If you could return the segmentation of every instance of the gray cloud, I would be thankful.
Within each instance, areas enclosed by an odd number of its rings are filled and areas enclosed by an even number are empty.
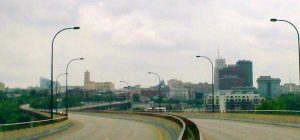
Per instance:
[[[70,68],[70,84],[79,85],[83,83],[83,72],[87,69],[91,71],[92,79],[96,81],[113,81],[119,86],[118,80],[126,80],[133,84],[140,83],[145,86],[156,84],[156,79],[146,72],[154,71],[160,74],[163,79],[177,78],[186,81],[199,82],[210,81],[210,71],[209,63],[204,60],[194,59],[195,55],[205,55],[213,58],[217,58],[217,48],[220,43],[221,56],[226,58],[227,63],[234,63],[240,59],[251,59],[254,64],[254,80],[261,75],[269,75],[282,78],[283,82],[289,82],[289,79],[297,83],[298,79],[297,60],[297,48],[295,31],[289,25],[282,23],[270,23],[268,18],[275,17],[288,19],[300,27],[300,20],[299,15],[300,1],[286,0],[271,0],[246,2],[242,0],[231,1],[209,0],[176,1],[172,0],[161,1],[131,0],[122,1],[114,0],[92,1],[39,1],[35,0],[19,1],[0,1],[0,20],[2,27],[0,34],[0,59],[1,71],[0,81],[6,82],[9,87],[25,87],[38,84],[39,76],[49,77],[50,73],[50,45],[53,35],[62,28],[72,26],[81,25],[81,31],[66,31],[59,35],[55,43],[55,75],[64,72],[66,63],[74,57],[85,57],[86,61],[73,63]]]

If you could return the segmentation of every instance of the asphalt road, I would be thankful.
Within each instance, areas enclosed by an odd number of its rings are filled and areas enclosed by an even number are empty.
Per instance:
[[[265,124],[253,123],[234,121],[221,120],[207,119],[191,119],[192,121],[196,123],[201,132],[207,140],[300,140],[300,128],[288,127],[284,126],[272,125]]]
[[[73,126],[66,130],[51,136],[44,138],[45,139],[71,140],[116,140],[159,140],[166,139],[165,130],[157,126],[150,123],[146,123],[144,122],[131,120],[112,118],[107,117],[84,114],[70,113],[69,115],[71,122],[72,120]]]

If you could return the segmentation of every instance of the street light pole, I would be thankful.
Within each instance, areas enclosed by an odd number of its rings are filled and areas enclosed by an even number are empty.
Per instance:
[[[75,61],[76,60],[82,60],[85,58],[76,58],[74,59],[73,59],[70,61],[69,62],[67,65],[66,70],[66,90],[65,88],[66,92],[66,116],[68,116],[68,68],[71,62]]]
[[[161,112],[161,81],[160,76],[156,73],[152,72],[148,72],[148,74],[153,74],[157,76],[159,81],[158,89],[159,95],[159,112]]]
[[[57,101],[58,91],[58,87],[57,89],[58,85],[58,78],[63,75],[67,73],[62,73],[60,74],[56,77],[56,87],[55,85],[56,89],[56,94],[55,99],[56,97],[55,101],[56,111],[57,114],[58,110],[58,105]]]
[[[202,57],[208,60],[209,60],[209,61],[211,64],[211,72],[212,72],[211,76],[212,86],[211,85],[212,91],[212,112],[216,111],[215,110],[214,107],[215,109],[214,104],[214,80],[213,75],[214,77],[213,71],[214,65],[213,67],[213,62],[211,61],[212,60],[205,56],[195,56],[198,58]]]
[[[274,18],[270,19],[271,22],[275,22],[279,21],[288,23],[292,26],[293,26],[296,31],[297,35],[298,45],[298,58],[299,56],[298,60],[298,64],[299,78],[299,85],[300,83],[300,41],[299,32],[295,25],[289,21],[285,20],[275,19]]]
[[[54,41],[57,35],[63,31],[65,30],[72,29],[77,30],[75,29],[80,29],[80,27],[73,27],[71,28],[65,28],[61,30],[56,33],[52,40],[51,51],[51,82],[50,86],[51,84],[50,88],[52,89],[50,89],[51,93],[50,91],[51,97],[50,104],[51,112],[50,110],[51,115],[51,119],[53,119],[53,55]]]
[[[130,86],[128,82],[124,81],[119,81],[122,83],[128,84],[127,85],[127,93],[128,99],[127,97],[128,103],[127,110],[129,110],[129,99],[130,97],[129,92],[129,88]],[[132,102],[131,101],[131,103],[132,103]]]

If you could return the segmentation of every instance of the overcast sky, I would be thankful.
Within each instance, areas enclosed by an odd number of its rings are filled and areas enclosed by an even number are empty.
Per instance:
[[[295,30],[289,25],[282,22],[272,23],[268,20],[273,17],[289,20],[300,28],[300,0],[253,0],[247,3],[243,0],[193,0],[104,0],[84,0],[80,1],[68,0],[42,0],[0,0],[0,81],[11,87],[23,87],[39,85],[39,77],[50,78],[50,57],[51,41],[56,32],[65,27],[81,26],[81,30],[69,30],[59,34],[55,42],[54,55],[54,76],[65,71],[65,67],[69,60],[78,57],[84,57],[85,60],[72,63],[69,68],[71,85],[83,85],[84,70],[89,70],[91,74],[91,80],[99,82],[110,81],[115,83],[117,87],[121,87],[120,80],[127,80],[131,85],[140,84],[144,87],[157,84],[157,78],[146,73],[150,71],[156,72],[165,80],[175,78],[196,83],[201,82],[210,82],[210,63],[203,59],[196,59],[194,55],[205,55],[214,60],[217,56],[218,44],[220,48],[220,56],[226,59],[226,64],[232,64],[241,59],[253,61],[254,83],[256,87],[256,79],[261,75],[270,75],[277,78],[281,78],[283,83],[291,81],[298,84],[298,59],[297,38]],[[62,83],[64,78],[60,79]]]

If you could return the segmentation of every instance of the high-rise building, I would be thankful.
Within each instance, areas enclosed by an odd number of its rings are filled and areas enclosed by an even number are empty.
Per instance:
[[[90,72],[88,71],[87,70],[84,74],[84,83],[86,83],[90,81]]]
[[[4,91],[5,89],[5,84],[1,82],[0,83],[0,91]]]
[[[236,64],[239,70],[239,72],[238,76],[244,81],[245,81],[245,85],[248,87],[252,87],[253,85],[253,79],[252,62],[250,61],[244,60],[240,60],[242,61],[238,61]]]
[[[41,77],[40,78],[40,88],[43,89],[50,89],[51,80]],[[56,82],[53,82],[53,88],[55,88],[56,84]],[[60,87],[60,83],[59,82],[57,83],[58,87]]]
[[[88,71],[87,70],[84,74],[84,89],[87,90],[105,91],[113,91],[114,89],[114,84],[111,82],[98,82],[90,81],[90,72]]]
[[[215,59],[214,76],[214,86],[215,90],[219,90],[219,70],[225,67],[226,66],[226,62],[225,59],[221,58],[216,58],[218,59]]]
[[[234,87],[253,87],[253,78],[252,67],[252,63],[251,61],[241,60],[243,61],[239,61],[234,65],[229,65],[219,70],[219,89],[222,90],[229,90],[233,88]]]
[[[50,88],[51,80],[41,77],[40,78],[40,88],[43,89],[49,89]]]
[[[271,78],[271,76],[261,76],[257,79],[258,89],[258,93],[262,96],[267,98],[265,99],[271,99],[280,95],[280,84],[281,80],[278,78]]]

